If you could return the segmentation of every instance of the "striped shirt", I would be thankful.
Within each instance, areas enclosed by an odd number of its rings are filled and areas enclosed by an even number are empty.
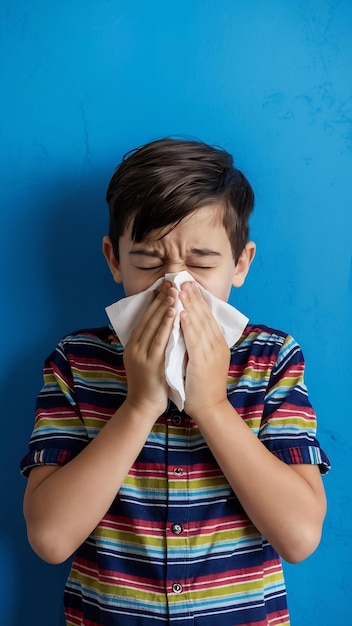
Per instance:
[[[75,554],[65,590],[66,626],[184,626],[289,625],[285,586],[280,558],[273,548],[251,523],[216,462],[195,422],[170,402],[167,410],[156,422],[141,452],[103,519]],[[76,332],[64,338],[45,363],[43,387],[38,397],[35,426],[30,441],[29,452],[22,461],[21,468],[24,476],[36,465],[61,465],[67,463],[90,442],[123,402],[126,396],[126,376],[123,364],[123,348],[110,327]],[[232,349],[227,388],[228,399],[252,430],[269,450],[285,463],[319,464],[322,473],[328,470],[329,462],[316,439],[316,417],[308,399],[303,377],[304,363],[300,348],[291,337],[263,326],[248,325],[242,337]]]

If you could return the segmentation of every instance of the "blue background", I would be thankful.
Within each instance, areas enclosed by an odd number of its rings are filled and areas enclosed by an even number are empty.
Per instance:
[[[352,6],[349,0],[293,0],[289,1],[231,0],[84,0],[53,2],[14,0],[1,2],[1,229],[1,409],[2,413],[0,559],[0,623],[6,626],[58,626],[61,594],[67,567],[45,565],[28,547],[21,507],[25,482],[17,470],[32,428],[35,397],[41,385],[42,362],[65,332],[105,323],[104,307],[120,297],[100,251],[102,238],[107,229],[106,186],[123,153],[150,140],[177,133],[221,145],[231,151],[255,189],[257,201],[252,221],[252,236],[259,248],[246,285],[231,295],[231,302],[254,320],[291,332],[303,347],[307,363],[307,382],[319,419],[319,438],[333,464],[333,471],[324,479],[330,505],[321,544],[315,554],[301,565],[285,566],[293,626],[351,625],[350,608],[352,490],[350,464],[351,412],[351,326],[352,282],[351,263],[352,39],[351,34]]]

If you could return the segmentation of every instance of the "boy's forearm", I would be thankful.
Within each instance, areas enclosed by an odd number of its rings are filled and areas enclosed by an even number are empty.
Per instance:
[[[24,504],[29,540],[34,550],[45,560],[59,562],[68,558],[97,526],[109,508],[130,469],[145,443],[154,423],[167,407],[167,386],[164,374],[165,351],[172,328],[176,301],[174,288],[166,281],[138,323],[124,349],[124,362],[128,384],[128,396],[124,403],[98,434],[81,453],[65,466],[57,469],[35,468],[29,478]]]
[[[303,465],[291,466],[284,463],[273,455],[252,432],[227,400],[226,400],[208,415],[203,412],[198,416],[193,416],[219,465],[251,521],[285,560],[293,562],[303,560],[316,548],[319,542],[326,509],[325,495],[319,470],[316,466]]]
[[[71,555],[95,528],[108,510],[120,487],[143,446],[158,416],[141,414],[136,407],[131,407],[127,400],[97,435],[80,454],[66,465],[57,469],[40,483],[35,476],[35,469],[29,479],[24,502],[24,508],[29,540],[33,548],[44,560],[54,563],[63,562]]]

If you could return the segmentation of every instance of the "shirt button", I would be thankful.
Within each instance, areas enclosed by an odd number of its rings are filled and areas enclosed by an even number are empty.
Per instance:
[[[177,468],[174,468],[173,472],[175,476],[182,476],[184,472],[183,473],[183,468],[179,467],[175,467]]]
[[[183,529],[182,525],[177,523],[176,523],[172,525],[172,532],[176,535],[180,535],[182,533]]]
[[[174,414],[171,419],[173,425],[176,426],[180,426],[182,422],[182,416],[179,414]]]
[[[172,589],[173,593],[178,594],[182,593],[182,585],[179,583],[175,583],[172,585]]]

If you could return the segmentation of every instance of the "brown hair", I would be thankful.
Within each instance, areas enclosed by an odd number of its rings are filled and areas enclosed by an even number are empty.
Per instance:
[[[112,177],[108,187],[106,198],[109,206],[110,216],[109,236],[112,242],[114,253],[118,260],[118,250],[119,238],[124,233],[129,221],[133,216],[132,239],[139,243],[152,230],[171,225],[171,229],[183,219],[198,208],[212,204],[217,207],[222,204],[224,208],[223,223],[230,241],[236,264],[248,240],[249,231],[248,220],[254,205],[254,193],[249,183],[241,171],[234,167],[232,156],[222,148],[214,147],[199,141],[166,138],[149,143],[126,154]]]

